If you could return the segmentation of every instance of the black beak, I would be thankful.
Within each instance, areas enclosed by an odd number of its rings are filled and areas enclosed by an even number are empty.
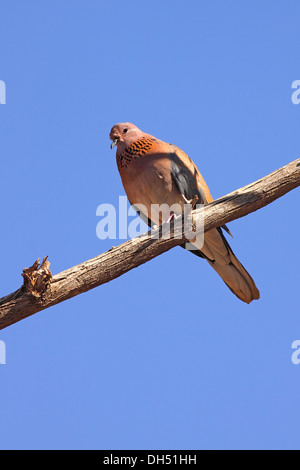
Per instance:
[[[110,147],[112,150],[116,144],[117,146],[117,144],[119,140],[119,138],[115,138],[117,139],[114,139]]]

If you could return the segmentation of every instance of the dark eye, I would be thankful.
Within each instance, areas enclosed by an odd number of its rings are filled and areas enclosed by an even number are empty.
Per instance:
[[[128,128],[125,128],[123,131],[124,134],[128,132]]]

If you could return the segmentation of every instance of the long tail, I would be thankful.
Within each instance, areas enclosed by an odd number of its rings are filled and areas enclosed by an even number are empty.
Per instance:
[[[259,291],[256,286],[254,281],[250,275],[234,254],[221,229],[213,229],[205,234],[205,238],[204,245],[198,250],[193,250],[192,253],[206,259],[216,272],[218,273],[229,288],[239,299],[249,304],[253,299],[259,299],[260,295]]]

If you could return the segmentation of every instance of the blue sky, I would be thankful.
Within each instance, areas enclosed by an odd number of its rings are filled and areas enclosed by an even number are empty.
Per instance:
[[[299,2],[295,1],[156,1],[37,1],[1,1],[1,32],[0,79],[6,82],[6,105],[0,105],[1,192],[1,297],[20,287],[22,268],[31,266],[36,259],[48,254],[53,274],[100,254],[120,242],[96,238],[96,208],[103,203],[115,204],[124,193],[115,162],[115,152],[109,149],[108,133],[114,123],[129,121],[159,138],[180,146],[195,161],[216,198],[254,181],[300,156],[299,129],[300,107],[291,102],[293,80],[299,80]],[[261,299],[248,306],[236,299],[206,262],[178,248],[99,288],[33,316],[0,332],[0,340],[6,342],[6,365],[0,365],[0,448],[7,449],[300,449],[300,366],[292,365],[292,343],[300,338],[299,293],[299,193],[298,189],[265,208],[230,224],[232,248],[253,276],[261,292]]]

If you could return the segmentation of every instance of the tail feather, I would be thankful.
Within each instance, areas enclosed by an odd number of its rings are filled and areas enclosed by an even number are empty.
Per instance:
[[[253,299],[259,299],[260,295],[259,291],[256,286],[254,281],[250,275],[234,254],[221,229],[215,229],[206,233],[204,244],[201,249],[191,252],[206,259],[216,272],[218,273],[229,288],[239,299],[249,304]]]

